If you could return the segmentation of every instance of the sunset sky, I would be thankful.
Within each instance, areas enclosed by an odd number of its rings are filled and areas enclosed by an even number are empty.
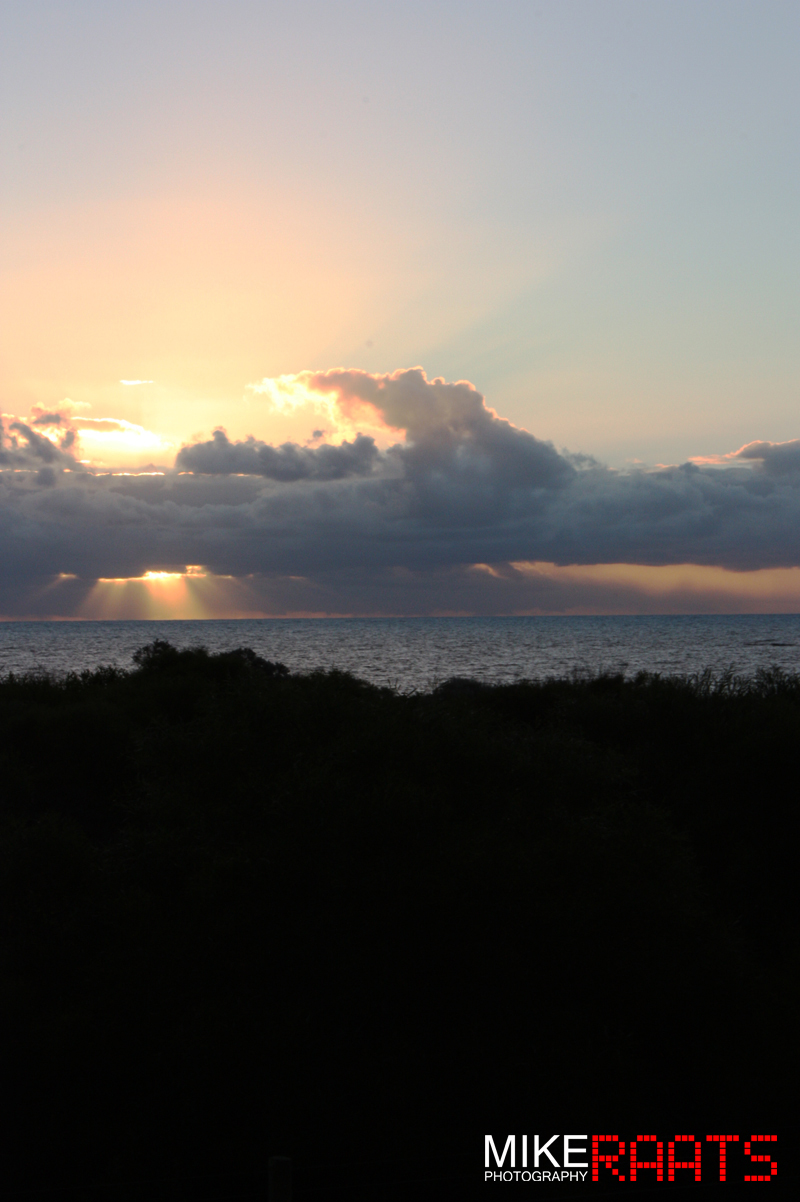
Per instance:
[[[799,226],[800,8],[790,0],[539,0],[366,2],[245,0],[30,0],[0,4],[0,127],[2,138],[0,617],[195,617],[309,614],[800,612]]]

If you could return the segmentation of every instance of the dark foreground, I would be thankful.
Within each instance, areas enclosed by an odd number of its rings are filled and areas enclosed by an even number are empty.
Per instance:
[[[793,1042],[800,678],[774,674],[753,682],[607,678],[488,687],[454,681],[427,695],[404,697],[333,672],[294,677],[245,651],[213,656],[153,643],[130,674],[107,669],[59,681],[33,677],[0,680],[3,1099],[2,1187],[8,1197],[216,1199],[265,1195],[268,1156],[287,1153],[297,1164],[296,1198],[471,1198],[483,1173],[483,1132],[588,1130],[705,1124],[765,1129],[782,1123]]]

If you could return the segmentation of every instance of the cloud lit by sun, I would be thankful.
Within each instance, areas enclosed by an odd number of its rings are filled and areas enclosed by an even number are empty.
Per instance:
[[[30,436],[24,432],[26,427],[58,449],[68,450],[74,459],[86,467],[103,470],[120,469],[133,469],[155,461],[162,463],[171,462],[175,453],[175,445],[159,434],[129,420],[113,417],[89,417],[86,412],[92,407],[86,402],[74,402],[68,398],[49,408],[34,405],[26,419],[3,414],[12,429],[16,423],[20,437],[30,442]]]
[[[387,424],[378,408],[367,400],[349,395],[332,383],[328,384],[315,372],[303,371],[296,374],[263,379],[247,386],[248,391],[266,401],[269,413],[283,417],[305,417],[325,427],[321,435],[327,443],[336,444],[363,432],[373,437],[378,446],[383,448],[402,439],[405,434],[404,429]]]
[[[263,379],[249,386],[248,430],[195,435],[176,447],[178,435],[136,421],[146,409],[122,408],[117,397],[106,400],[95,417],[86,402],[33,406],[26,418],[3,415],[0,482],[12,531],[3,562],[11,562],[21,546],[43,549],[13,601],[17,612],[61,613],[93,619],[216,618],[363,613],[734,612],[797,611],[798,571],[792,560],[800,497],[800,440],[751,442],[695,465],[616,471],[583,454],[562,451],[500,415],[469,380],[448,381],[417,366],[384,373],[337,367]],[[706,513],[716,514],[714,530],[707,529]]]

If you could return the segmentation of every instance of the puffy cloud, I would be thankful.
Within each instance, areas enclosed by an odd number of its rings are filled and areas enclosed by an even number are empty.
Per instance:
[[[231,442],[223,429],[216,429],[211,440],[183,447],[176,458],[176,468],[181,471],[214,475],[237,474],[252,474],[283,482],[293,482],[301,480],[335,480],[355,476],[369,476],[378,465],[379,453],[373,438],[360,434],[351,442],[345,441],[338,445],[325,444],[315,448],[288,443],[275,447],[251,437],[241,441]]]
[[[777,476],[800,472],[800,439],[778,443],[758,441],[745,445],[736,452],[733,457],[740,460],[754,460],[766,474]]]
[[[800,440],[792,440],[780,443],[775,443],[764,441],[756,441],[746,444],[737,450],[726,454],[692,457],[691,462],[698,466],[729,465],[737,461],[750,462],[755,470],[774,476],[782,476],[800,471]]]
[[[141,577],[149,570],[203,563],[212,575],[250,579],[256,594],[253,610],[307,612],[511,612],[548,607],[547,597],[608,596],[602,581],[535,574],[513,565],[534,563],[569,564],[714,565],[742,571],[800,566],[800,443],[751,443],[724,459],[726,466],[688,464],[656,470],[612,471],[586,456],[566,454],[498,416],[469,382],[428,381],[421,369],[378,375],[342,369],[299,376],[304,396],[323,396],[335,418],[360,412],[405,438],[381,451],[372,437],[363,434],[337,445],[274,447],[253,438],[233,443],[221,429],[212,439],[182,448],[174,472],[151,478],[57,473],[58,455],[69,455],[26,424],[12,431],[3,454],[22,457],[30,469],[54,469],[50,482],[24,472],[0,473],[0,559],[4,565],[4,612],[31,612],[33,591],[59,576],[76,578],[70,589],[99,578]]]
[[[57,470],[66,467],[72,470],[82,470],[73,453],[75,438],[73,429],[66,429],[57,443],[33,428],[36,424],[59,425],[60,419],[58,414],[46,414],[47,419],[56,418],[58,422],[48,421],[44,424],[35,411],[30,424],[5,414],[0,420],[0,469],[27,470],[36,469],[39,483],[48,487],[55,483]]]
[[[51,466],[51,473],[58,467],[74,471],[84,471],[90,463],[94,468],[140,464],[143,458],[174,453],[173,445],[141,426],[123,419],[86,417],[83,411],[91,406],[66,399],[56,408],[33,407],[27,420],[4,414],[5,427],[0,433],[0,467],[29,468],[37,458]],[[42,483],[49,482],[49,475],[45,472]],[[87,457],[78,460],[78,453]]]
[[[403,462],[406,476],[431,494],[438,482],[446,477],[451,487],[481,490],[487,500],[487,490],[552,487],[566,483],[575,472],[570,463],[549,444],[502,419],[486,405],[483,397],[468,380],[449,384],[440,378],[428,381],[421,367],[386,375],[375,375],[359,370],[335,370],[318,373],[302,373],[301,379],[310,391],[333,395],[345,415],[358,406],[371,405],[387,427],[406,431],[406,446],[394,449]]]

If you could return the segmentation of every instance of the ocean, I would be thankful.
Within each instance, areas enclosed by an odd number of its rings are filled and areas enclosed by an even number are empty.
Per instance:
[[[393,686],[403,691],[428,689],[454,675],[492,682],[613,671],[632,675],[641,670],[666,674],[695,674],[708,669],[718,673],[729,669],[746,677],[773,666],[789,671],[800,671],[800,615],[701,615],[693,616],[445,617],[433,618],[179,620],[165,621],[0,622],[0,674],[39,671],[62,673],[112,664],[128,668],[135,649],[159,637],[179,647],[202,645],[213,651],[247,646],[266,658],[283,662],[294,672],[338,668],[377,684]]]

